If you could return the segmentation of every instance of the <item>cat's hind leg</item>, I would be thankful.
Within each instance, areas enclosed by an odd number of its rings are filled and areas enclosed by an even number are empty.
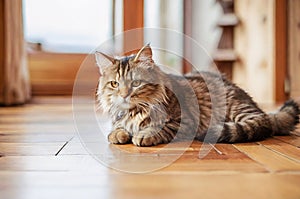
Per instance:
[[[211,124],[209,129],[204,131],[202,134],[198,134],[197,139],[206,141],[207,142],[220,142],[227,143],[248,142],[262,140],[272,136],[272,126],[270,121],[269,116],[260,109],[253,103],[248,103],[243,104],[239,103],[238,106],[233,106],[228,109],[227,115],[226,119],[224,123],[219,122],[215,125]]]
[[[220,133],[218,138],[218,142],[234,143],[239,142],[248,142],[262,140],[272,136],[272,127],[270,121],[268,117],[265,113],[258,111],[259,112],[245,113],[241,113],[237,115],[238,116],[231,121],[229,121],[225,122],[223,128]]]

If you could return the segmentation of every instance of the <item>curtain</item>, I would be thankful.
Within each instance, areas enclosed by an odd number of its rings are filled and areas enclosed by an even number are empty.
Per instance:
[[[31,93],[29,75],[27,64],[27,58],[23,30],[22,2],[22,0],[0,0],[0,105],[8,105],[23,104],[29,100]]]

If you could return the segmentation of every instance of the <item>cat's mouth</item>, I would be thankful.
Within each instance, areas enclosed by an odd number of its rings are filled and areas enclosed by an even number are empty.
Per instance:
[[[129,109],[133,106],[129,103],[127,102],[123,102],[125,103],[120,104],[120,108],[123,109]]]
[[[122,101],[119,106],[121,109],[128,109],[132,108],[132,104],[130,100],[130,98],[123,98]]]

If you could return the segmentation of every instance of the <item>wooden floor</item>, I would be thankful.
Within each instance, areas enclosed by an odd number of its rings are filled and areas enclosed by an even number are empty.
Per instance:
[[[0,198],[7,199],[18,198],[27,199],[70,198],[74,199],[81,198],[120,198],[124,199],[139,198],[221,198],[225,199],[240,198],[269,198],[300,199],[300,132],[290,136],[277,136],[261,142],[241,144],[217,144],[214,149],[210,151],[208,155],[201,159],[199,157],[200,142],[193,142],[179,159],[165,167],[152,172],[141,174],[127,173],[108,168],[99,162],[96,157],[92,157],[81,143],[75,130],[72,112],[72,99],[68,97],[42,97],[33,99],[31,103],[24,106],[0,108]],[[148,148],[139,148],[132,145],[117,146],[118,150],[123,150],[130,155],[124,157],[116,156],[106,156],[107,160],[116,161],[117,157],[122,159],[123,168],[133,169],[142,165],[146,167],[155,163],[145,162],[139,155],[144,153],[153,155],[157,154],[165,145]],[[181,154],[183,143],[175,143],[165,150],[164,157]],[[107,145],[105,150],[116,150]],[[152,161],[163,157],[156,155]]]

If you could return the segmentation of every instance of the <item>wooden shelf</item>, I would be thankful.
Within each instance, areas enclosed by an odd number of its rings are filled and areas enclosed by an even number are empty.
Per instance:
[[[222,17],[218,22],[218,26],[223,27],[234,26],[238,25],[239,21],[236,15],[231,13],[229,14],[224,14]]]
[[[218,49],[218,50],[214,52],[213,56],[213,60],[219,62],[232,62],[236,61],[238,57],[237,56],[234,50],[232,49],[223,49],[225,50]]]

